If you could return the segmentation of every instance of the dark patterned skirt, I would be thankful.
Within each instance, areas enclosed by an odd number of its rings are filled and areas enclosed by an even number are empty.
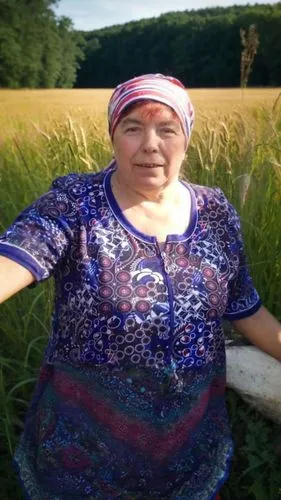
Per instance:
[[[106,366],[83,367],[79,368],[67,365],[44,365],[27,416],[24,431],[14,457],[26,497],[32,500],[52,500],[91,499],[114,500],[213,500],[227,477],[232,450],[232,443],[228,427],[224,398],[225,381],[223,375],[210,373],[198,374],[187,372],[179,376],[176,372],[129,367],[125,369],[113,369]]]

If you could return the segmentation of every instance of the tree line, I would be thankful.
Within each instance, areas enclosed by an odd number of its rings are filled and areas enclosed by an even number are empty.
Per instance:
[[[189,87],[231,87],[240,85],[240,61],[242,48],[240,34],[241,29],[247,29],[254,24],[259,35],[259,46],[248,85],[259,86],[281,86],[281,2],[274,4],[265,4],[250,6],[234,6],[226,8],[212,8],[164,14],[156,18],[134,22],[85,33],[85,58],[79,70],[76,83],[76,87],[112,87],[130,77],[147,72],[159,72],[173,75],[179,78]]]
[[[164,14],[158,17],[87,32],[79,32],[74,30],[71,20],[65,17],[57,18],[52,8],[56,4],[56,0],[0,0],[0,86],[15,88],[27,87],[32,88],[73,87],[85,88],[100,87],[113,87],[118,83],[141,73],[156,72],[173,75],[179,78],[189,87],[231,87],[240,85],[241,42],[240,31],[254,24],[259,35],[259,45],[249,82],[253,86],[281,86],[281,3],[211,8]]]
[[[71,20],[66,17],[57,18],[51,7],[56,4],[56,0],[0,0],[0,87],[17,88],[25,87],[32,88],[68,88],[73,86],[76,80],[79,62],[83,57],[83,49],[84,39],[80,34],[74,31]]]

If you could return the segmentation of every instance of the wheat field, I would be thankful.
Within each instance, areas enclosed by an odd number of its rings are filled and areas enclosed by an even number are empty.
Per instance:
[[[54,90],[0,90],[0,138],[10,135],[16,128],[29,127],[35,124],[48,128],[51,124],[64,118],[68,115],[84,123],[93,120],[106,124],[106,116],[107,104],[113,89],[74,89],[70,90],[56,89]],[[211,113],[220,115],[229,114],[234,111],[244,113],[258,106],[269,108],[273,105],[281,91],[281,88],[259,89],[247,89],[243,90],[237,88],[233,89],[190,89],[189,93],[195,108],[197,120],[195,126],[199,126],[202,121],[202,117],[210,116]]]

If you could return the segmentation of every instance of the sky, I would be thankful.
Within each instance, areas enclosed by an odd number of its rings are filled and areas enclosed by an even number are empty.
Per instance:
[[[156,17],[164,13],[174,11],[180,11],[204,8],[208,7],[238,5],[257,4],[274,4],[278,1],[263,0],[259,1],[235,0],[140,0],[60,0],[57,7],[54,10],[58,16],[66,16],[72,19],[75,29],[80,30],[92,30],[116,24],[121,24],[131,21],[145,18]]]

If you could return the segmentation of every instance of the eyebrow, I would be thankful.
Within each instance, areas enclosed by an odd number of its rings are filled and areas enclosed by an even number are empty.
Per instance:
[[[121,126],[125,126],[129,124],[139,124],[140,126],[141,122],[141,121],[137,119],[126,117],[128,118],[124,118],[121,122]]]
[[[168,120],[166,121],[160,122],[160,125],[163,126],[169,126],[176,125],[181,126],[180,122],[176,120]]]

